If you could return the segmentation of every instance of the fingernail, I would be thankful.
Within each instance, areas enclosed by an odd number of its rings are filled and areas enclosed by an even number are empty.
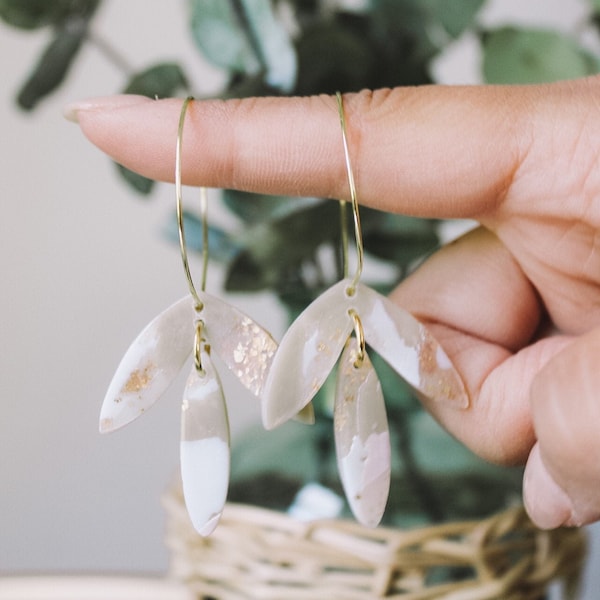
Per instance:
[[[565,525],[572,525],[575,520],[573,505],[570,499],[565,492],[554,480],[543,463],[538,444],[536,444],[530,454],[524,474],[523,496],[526,509],[532,521],[541,529],[553,529]]]
[[[146,96],[136,95],[127,95],[117,95],[91,98],[73,102],[66,105],[63,109],[63,116],[71,122],[78,123],[80,114],[85,111],[112,109],[117,109],[147,102],[152,100]]]

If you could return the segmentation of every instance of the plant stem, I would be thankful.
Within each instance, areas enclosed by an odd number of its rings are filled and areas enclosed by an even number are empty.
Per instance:
[[[267,71],[268,67],[265,57],[262,50],[261,44],[252,26],[247,14],[244,4],[241,0],[230,0],[232,8],[245,34],[249,44],[253,51],[260,65],[262,71]]]

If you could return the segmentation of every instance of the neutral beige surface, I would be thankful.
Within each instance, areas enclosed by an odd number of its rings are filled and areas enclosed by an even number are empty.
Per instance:
[[[54,577],[16,577],[0,578],[0,600],[181,600],[193,600],[191,593],[185,588],[179,584],[165,580],[146,578],[121,578],[68,576]]]

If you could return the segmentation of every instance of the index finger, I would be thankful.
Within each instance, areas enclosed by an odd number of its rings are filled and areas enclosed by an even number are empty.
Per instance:
[[[492,209],[503,195],[519,163],[527,96],[538,93],[534,88],[476,86],[468,87],[431,86],[360,92],[344,96],[351,159],[360,202],[376,208],[420,216],[476,218]],[[298,98],[262,98],[197,101],[189,106],[183,136],[182,180],[187,184],[247,190],[271,194],[344,198],[349,194],[335,97],[326,96]],[[174,174],[175,146],[181,101],[122,96],[88,101],[71,107],[86,137],[118,162],[150,178],[172,182]]]

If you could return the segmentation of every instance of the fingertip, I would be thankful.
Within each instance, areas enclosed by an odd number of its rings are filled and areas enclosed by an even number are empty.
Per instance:
[[[152,101],[147,96],[128,94],[117,95],[88,98],[67,103],[63,108],[63,117],[67,120],[77,124],[80,122],[80,115],[88,111],[98,111],[113,110],[136,105]]]
[[[526,509],[531,519],[538,528],[545,529],[552,529],[562,526],[579,524],[574,514],[573,504],[564,490],[558,485],[545,466],[541,454],[539,444],[535,444],[531,452],[525,470],[523,485],[523,496]]]

